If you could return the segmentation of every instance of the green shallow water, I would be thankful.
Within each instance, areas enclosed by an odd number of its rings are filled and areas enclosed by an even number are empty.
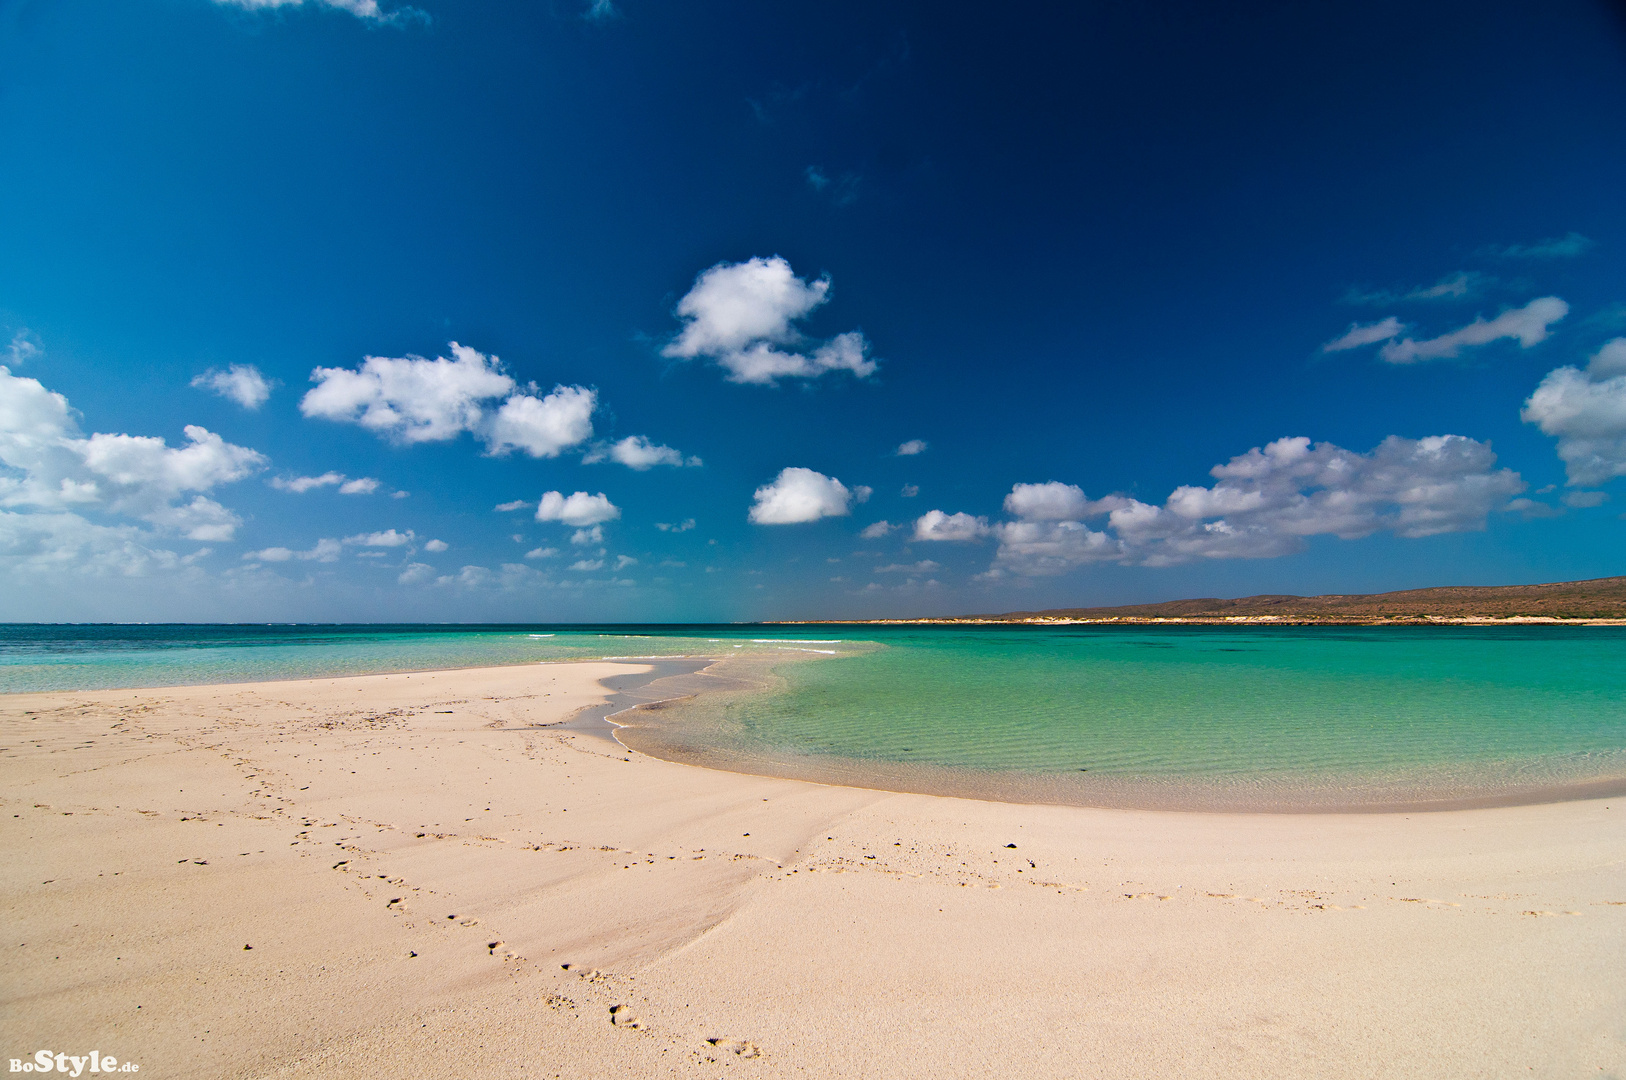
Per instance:
[[[1061,802],[1214,807],[1393,805],[1554,797],[1626,786],[1626,631],[1615,628],[1551,627],[1304,628],[1300,627],[498,627],[0,627],[0,691],[154,686],[612,657],[711,656],[724,658],[725,692],[704,693],[658,711],[624,715],[628,744],[676,759],[761,772],[892,788]]]
[[[1072,627],[911,631],[874,635],[885,647],[814,663],[779,664],[775,692],[698,699],[652,733],[662,747],[700,762],[710,757],[749,770],[840,780],[837,760],[870,785],[1057,801],[1183,805],[1346,805],[1527,798],[1601,780],[1626,780],[1626,633],[1612,628],[1405,628]]]

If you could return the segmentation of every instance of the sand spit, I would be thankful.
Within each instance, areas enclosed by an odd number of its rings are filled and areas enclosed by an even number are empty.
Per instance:
[[[599,680],[646,670],[635,664],[579,663],[227,686],[0,697],[3,844],[0,1058],[99,1051],[154,1077],[720,1077],[1579,1077],[1626,1073],[1626,806],[1620,799],[1413,815],[1219,815],[1013,805],[862,790],[718,772],[642,757],[571,717],[606,697]]]

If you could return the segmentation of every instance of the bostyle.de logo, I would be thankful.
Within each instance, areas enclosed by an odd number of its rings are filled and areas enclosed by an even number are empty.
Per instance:
[[[24,1072],[46,1073],[57,1072],[78,1078],[81,1074],[132,1073],[137,1072],[140,1066],[134,1062],[121,1061],[112,1056],[93,1051],[86,1055],[80,1056],[41,1050],[34,1054],[32,1061],[18,1058],[9,1059],[9,1071],[13,1073]]]

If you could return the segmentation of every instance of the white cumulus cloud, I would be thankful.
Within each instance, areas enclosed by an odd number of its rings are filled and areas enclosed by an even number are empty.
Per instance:
[[[451,341],[451,357],[366,357],[357,369],[316,368],[310,377],[317,385],[301,399],[300,410],[307,417],[354,423],[393,441],[406,444],[449,441],[468,431],[485,442],[489,454],[501,456],[517,449],[537,458],[551,458],[590,439],[593,433],[591,417],[598,404],[596,392],[585,387],[558,385],[547,396],[538,396],[535,386],[521,389],[496,358]]]
[[[1584,369],[1566,365],[1549,372],[1524,405],[1521,416],[1524,421],[1535,424],[1546,434],[1556,438],[1558,455],[1565,464],[1569,485],[1598,485],[1626,473],[1626,338],[1616,338],[1605,344]]]
[[[991,531],[986,519],[962,512],[948,514],[940,510],[932,510],[918,518],[915,523],[913,538],[918,541],[968,541],[981,538]]]
[[[345,483],[347,478],[344,474],[334,471],[329,471],[317,476],[273,477],[270,481],[271,486],[279,490],[300,494],[320,487],[335,486]]]
[[[591,495],[581,490],[567,496],[558,491],[548,491],[541,497],[535,517],[538,522],[558,521],[570,526],[583,527],[594,526],[621,518],[621,510],[603,493]]]
[[[234,445],[200,426],[185,426],[186,445],[172,448],[160,437],[102,433],[82,436],[65,396],[46,389],[38,380],[14,375],[0,365],[0,506],[32,507],[38,510],[90,509],[141,518],[170,532],[205,541],[230,540],[240,522],[236,515],[202,494],[219,486],[235,482],[265,467],[267,458],[250,448]]]
[[[225,370],[211,369],[191,380],[192,387],[205,389],[234,402],[246,409],[257,411],[270,397],[272,386],[254,365],[234,364]]]
[[[1408,337],[1385,345],[1380,351],[1381,359],[1393,364],[1408,364],[1426,360],[1458,357],[1464,348],[1481,346],[1500,339],[1517,339],[1522,348],[1530,348],[1549,337],[1549,327],[1569,314],[1569,305],[1557,296],[1536,298],[1523,307],[1504,311],[1494,319],[1477,318],[1471,323],[1447,334],[1419,342]]]
[[[144,515],[145,519],[168,531],[199,541],[228,541],[233,539],[242,519],[216,501],[196,495],[189,503],[159,507]]]
[[[1177,487],[1160,506],[1121,496],[1074,500],[1082,518],[1106,517],[1103,527],[1093,529],[1081,520],[1017,520],[992,527],[1000,545],[989,573],[1054,574],[1092,561],[1157,566],[1207,559],[1273,557],[1303,550],[1306,536],[1331,535],[1351,540],[1384,530],[1406,538],[1482,529],[1491,511],[1504,509],[1526,486],[1515,471],[1497,468],[1489,445],[1457,435],[1412,439],[1393,436],[1365,454],[1299,437],[1281,439],[1211,469],[1214,485]],[[1053,504],[1039,503],[1048,514]]]
[[[674,313],[685,323],[680,333],[662,350],[665,356],[684,359],[707,357],[726,369],[729,382],[771,384],[782,378],[815,378],[830,372],[846,370],[861,378],[872,375],[878,365],[867,356],[869,344],[859,331],[846,332],[823,342],[809,342],[794,325],[827,300],[831,286],[828,276],[809,282],[796,276],[787,260],[777,256],[753,258],[738,264],[720,263],[701,273],[688,293],[678,303]]]
[[[186,560],[173,551],[158,546],[156,537],[134,525],[105,526],[93,523],[75,512],[40,512],[22,513],[0,510],[0,568],[31,575],[71,572],[93,576],[110,575],[138,577],[179,568]]]
[[[449,544],[443,540],[437,539],[432,539],[424,544],[424,550],[434,553],[439,553],[448,550]]]
[[[435,576],[435,569],[427,564],[414,562],[408,564],[397,577],[398,583],[403,585],[418,584],[428,581]]]
[[[633,435],[612,443],[599,445],[585,455],[582,461],[588,465],[608,460],[624,465],[637,471],[644,471],[656,466],[697,467],[703,464],[700,458],[692,456],[687,457],[679,451],[669,446],[654,443],[645,436]]]
[[[491,419],[486,439],[490,452],[501,455],[517,447],[533,458],[554,458],[564,450],[584,442],[593,435],[591,417],[597,406],[597,392],[584,387],[558,385],[545,398],[523,393],[509,397]]]
[[[753,504],[748,513],[749,521],[758,524],[773,525],[811,522],[825,517],[846,516],[856,495],[838,480],[807,468],[787,467],[772,481],[756,489]]]
[[[860,531],[859,536],[864,539],[878,539],[884,537],[899,527],[886,520],[882,520],[873,523]]]
[[[358,534],[344,538],[343,544],[383,548],[399,547],[410,544],[415,538],[415,533],[409,529],[403,533],[393,528],[387,530]]]
[[[463,432],[481,428],[486,401],[508,395],[516,387],[513,379],[503,372],[497,359],[452,341],[449,347],[454,359],[409,356],[402,358],[367,356],[356,370],[317,367],[310,377],[317,385],[302,398],[300,409],[305,416],[358,423],[364,428],[405,443],[448,441]]]
[[[1030,521],[1049,521],[1074,520],[1087,516],[1091,505],[1079,487],[1054,481],[1043,483],[1017,483],[1005,498],[1004,507],[1007,513],[1017,518]]]
[[[900,444],[895,451],[897,456],[912,456],[924,453],[930,445],[924,440],[918,439],[911,439]]]
[[[1018,521],[999,523],[992,529],[999,543],[990,576],[997,576],[1008,570],[1029,576],[1061,573],[1078,565],[1116,557],[1119,547],[1111,538],[1076,521]]]

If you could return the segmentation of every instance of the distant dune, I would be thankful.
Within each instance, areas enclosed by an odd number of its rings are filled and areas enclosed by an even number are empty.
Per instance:
[[[922,620],[892,620],[930,623],[1078,621],[1091,622],[1187,621],[1192,622],[1260,621],[1305,623],[1474,622],[1483,620],[1580,621],[1626,621],[1626,576],[1531,585],[1438,587],[1368,595],[1260,595],[1233,599],[1205,598],[1112,607],[1054,609]]]

